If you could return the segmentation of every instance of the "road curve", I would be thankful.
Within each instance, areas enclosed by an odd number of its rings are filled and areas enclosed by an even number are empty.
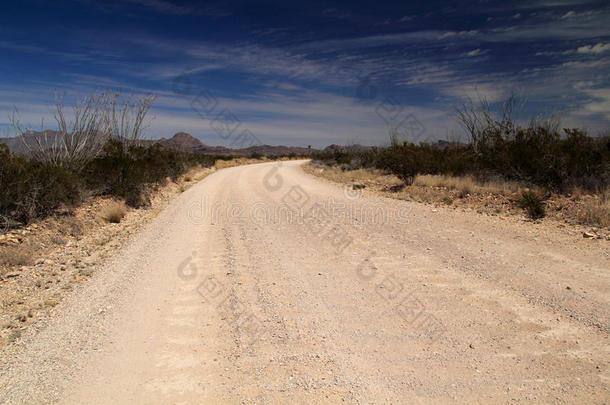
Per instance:
[[[383,198],[326,183],[303,173],[297,161],[235,167],[218,171],[180,195],[76,293],[61,304],[62,311],[23,348],[16,361],[4,361],[0,383],[0,401],[7,403],[293,403],[505,403],[515,401],[550,403],[610,403],[609,380],[610,259],[607,241],[588,241],[544,224],[524,223],[445,208]]]

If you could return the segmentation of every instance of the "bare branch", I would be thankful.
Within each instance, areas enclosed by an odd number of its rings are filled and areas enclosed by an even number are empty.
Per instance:
[[[93,94],[80,100],[73,109],[73,120],[67,121],[64,109],[63,97],[56,96],[54,117],[57,123],[58,131],[45,130],[43,125],[39,133],[23,128],[19,122],[17,110],[9,117],[13,126],[23,142],[29,154],[36,159],[57,165],[65,165],[80,171],[90,161],[98,155],[109,138],[114,138],[119,140],[127,146],[137,143],[143,131],[146,127],[146,116],[156,97],[149,94],[132,103],[132,97],[127,98],[123,106],[118,110],[117,103],[120,94],[107,91]]]

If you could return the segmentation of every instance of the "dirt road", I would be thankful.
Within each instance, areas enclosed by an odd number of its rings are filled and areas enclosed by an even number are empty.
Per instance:
[[[535,224],[382,198],[329,184],[304,174],[295,161],[228,168],[213,174],[178,197],[122,251],[76,293],[59,305],[55,317],[38,333],[13,346],[1,361],[0,399],[8,403],[342,403],[510,403],[521,400],[542,403],[610,403],[609,321],[610,309],[610,249],[607,241],[584,239],[553,225]]]

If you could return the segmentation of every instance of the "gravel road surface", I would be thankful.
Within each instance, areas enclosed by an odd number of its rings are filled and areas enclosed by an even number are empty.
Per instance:
[[[235,167],[218,171],[179,196],[96,274],[57,307],[53,318],[38,332],[7,348],[0,362],[0,402],[9,403],[125,404],[210,403],[514,403],[610,403],[610,347],[608,338],[610,313],[610,246],[607,241],[584,239],[548,223],[537,224],[379,197],[362,190],[344,189],[304,174],[296,161]]]

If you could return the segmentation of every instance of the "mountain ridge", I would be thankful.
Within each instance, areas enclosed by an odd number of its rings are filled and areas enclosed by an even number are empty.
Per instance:
[[[275,156],[292,154],[305,155],[316,150],[305,147],[299,147],[279,145],[256,145],[245,148],[230,148],[223,146],[212,146],[205,144],[192,135],[186,132],[177,132],[171,138],[149,139],[144,139],[140,140],[141,144],[148,146],[158,144],[163,147],[176,149],[196,153],[212,155],[247,156],[254,154],[269,156]],[[0,144],[5,144],[13,153],[20,154],[27,153],[27,148],[22,140],[21,136],[0,138]],[[47,130],[42,132],[34,131],[30,132],[41,140],[45,135],[50,136],[58,135],[58,131]]]

